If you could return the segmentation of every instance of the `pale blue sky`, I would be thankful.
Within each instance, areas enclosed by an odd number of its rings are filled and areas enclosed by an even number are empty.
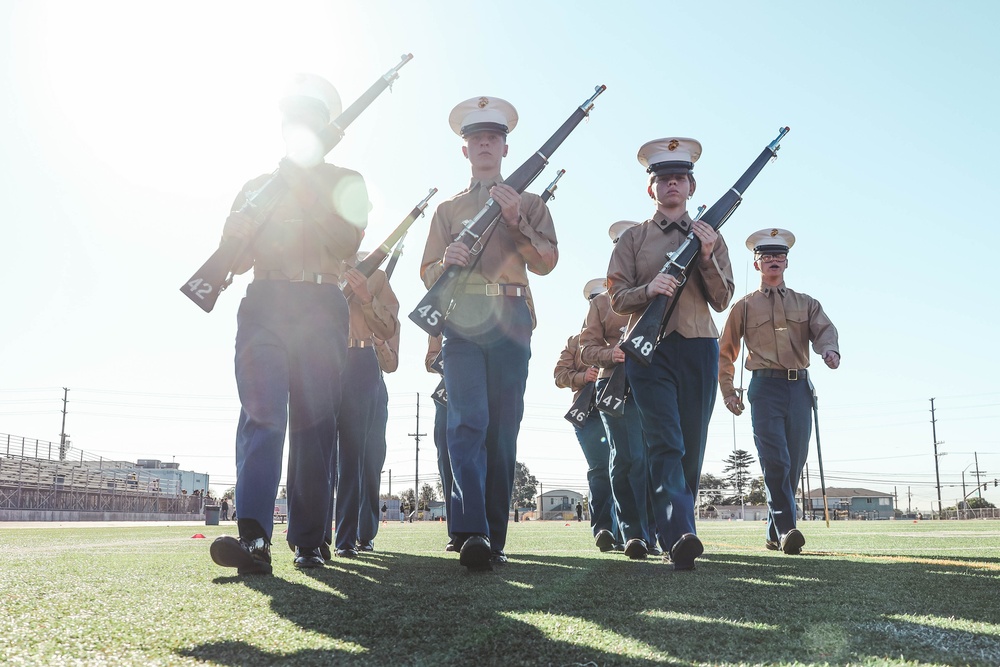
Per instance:
[[[479,94],[504,97],[521,113],[504,171],[511,174],[600,83],[608,86],[591,115],[561,147],[531,190],[539,192],[560,167],[568,171],[552,204],[562,258],[553,273],[532,281],[539,314],[518,456],[545,485],[584,489],[586,467],[565,414],[571,394],[554,386],[551,372],[562,348],[584,317],[583,283],[604,273],[611,248],[605,230],[616,219],[643,220],[652,213],[636,151],[649,138],[692,135],[703,143],[695,202],[713,204],[785,124],[791,126],[777,161],[764,169],[723,231],[731,250],[739,294],[757,286],[744,239],[760,227],[785,226],[798,236],[787,276],[789,286],[819,298],[841,333],[843,365],[836,373],[813,363],[821,404],[822,441],[828,486],[860,486],[900,494],[899,504],[929,509],[935,494],[929,398],[936,397],[944,504],[955,504],[964,467],[969,481],[975,452],[991,480],[1000,475],[1000,394],[989,336],[1000,325],[994,304],[995,249],[1000,241],[991,200],[997,179],[996,73],[1000,59],[993,29],[1000,13],[993,2],[694,3],[236,2],[113,3],[5,2],[0,10],[0,119],[7,130],[0,158],[0,190],[5,217],[3,325],[0,329],[0,432],[58,441],[62,386],[71,388],[67,429],[75,447],[113,458],[162,458],[210,474],[219,490],[233,483],[232,449],[238,407],[232,368],[235,312],[248,278],[239,278],[207,316],[177,290],[213,250],[232,198],[246,180],[274,167],[282,152],[275,98],[286,75],[311,70],[332,80],[347,105],[407,52],[415,54],[392,89],[371,105],[328,159],[365,175],[373,204],[368,239],[381,240],[433,186],[441,190],[431,207],[465,187],[470,173],[446,119],[454,103]],[[393,280],[404,311],[401,371],[387,378],[390,394],[389,455],[395,491],[413,479],[416,393],[421,393],[421,432],[431,432],[433,378],[422,370],[424,335],[404,318],[423,293],[416,273],[429,219],[416,222]],[[753,451],[748,415],[734,422],[719,402],[712,426],[704,470],[718,474],[734,444]],[[419,452],[422,480],[437,468],[429,436]]]

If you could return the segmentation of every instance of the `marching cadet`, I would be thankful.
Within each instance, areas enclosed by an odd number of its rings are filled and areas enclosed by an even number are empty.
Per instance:
[[[840,361],[837,331],[816,299],[786,288],[783,275],[788,266],[787,254],[796,239],[790,231],[775,228],[760,230],[747,239],[746,245],[754,254],[754,268],[761,273],[761,287],[733,305],[720,337],[719,383],[726,407],[737,416],[743,413],[742,391],[734,388],[735,361],[739,355],[741,340],[745,341],[747,352],[745,368],[753,373],[747,396],[751,404],[751,418],[756,446],[763,471],[769,509],[766,526],[765,548],[799,555],[806,539],[797,528],[794,492],[807,458],[811,433],[812,383],[809,377],[809,342],[830,369],[838,369]]]
[[[445,547],[445,551],[457,551],[452,530],[452,514],[450,507],[452,488],[452,474],[450,461],[447,448],[447,395],[445,390],[439,397],[437,388],[433,397],[435,405],[435,415],[433,436],[437,454],[438,468],[441,480],[444,497],[447,530],[449,539]],[[441,373],[440,355],[442,347],[442,337],[428,335],[428,348],[425,358],[425,368],[430,373],[437,374]],[[441,384],[443,388],[443,375]]]
[[[609,292],[615,312],[640,316],[647,304],[659,294],[677,298],[648,368],[630,357],[625,362],[626,374],[646,438],[653,489],[653,505],[659,543],[676,570],[694,570],[696,558],[703,553],[703,546],[695,533],[694,505],[699,483],[710,417],[714,406],[718,371],[718,333],[708,307],[722,313],[732,298],[734,285],[727,247],[722,237],[708,224],[690,219],[685,203],[696,191],[692,165],[701,155],[701,143],[688,138],[665,138],[648,142],[640,148],[637,158],[649,174],[647,192],[657,206],[652,218],[623,232],[614,249],[608,271]],[[700,252],[683,286],[675,277],[660,272],[666,255],[679,247],[690,232],[700,241]]]
[[[365,445],[362,466],[360,495],[361,499],[358,532],[358,550],[363,551],[373,551],[375,538],[379,529],[379,496],[381,476],[387,450],[386,431],[388,416],[388,394],[383,374],[395,372],[398,368],[399,326],[395,335],[388,340],[384,340],[373,334],[372,339],[380,371],[377,385],[374,417]]]
[[[625,554],[632,559],[645,559],[650,552],[658,554],[650,493],[650,475],[644,438],[638,410],[633,401],[625,401],[622,417],[601,413],[610,441],[611,463],[610,476],[615,506],[624,544]],[[599,368],[598,393],[607,384],[614,368],[624,361],[626,353],[618,346],[629,323],[629,317],[614,312],[607,291],[603,290],[592,298],[580,341],[582,361]],[[609,235],[615,245],[623,232],[639,223],[629,221],[618,221],[609,228]]]
[[[587,477],[590,496],[589,502],[592,530],[596,545],[601,552],[611,551],[622,542],[617,511],[613,497],[612,481],[610,474],[611,448],[605,425],[598,410],[591,403],[589,411],[581,426],[573,428],[588,465]],[[573,402],[575,405],[587,383],[595,383],[599,376],[598,368],[584,363],[581,358],[581,334],[570,337],[554,369],[555,384],[559,387],[572,389],[574,393]],[[604,278],[588,281],[584,289],[584,296],[590,301],[604,291]]]
[[[361,479],[367,441],[375,418],[381,375],[374,339],[391,340],[399,333],[398,311],[399,304],[383,270],[377,270],[368,278],[354,267],[364,257],[363,252],[353,259],[344,276],[353,293],[350,299],[350,334],[346,366],[343,375],[344,394],[340,410],[338,436],[338,464],[331,472],[331,483],[335,483],[336,495],[335,507],[331,505],[331,521],[335,517],[334,555],[344,557],[358,556],[359,524],[361,517]]]
[[[270,574],[274,503],[279,485],[286,426],[289,440],[288,503],[288,539],[295,548],[295,566],[310,567],[324,563],[320,554],[330,497],[329,474],[336,461],[337,411],[341,401],[341,375],[348,348],[348,304],[339,286],[343,261],[357,252],[367,222],[368,198],[363,178],[356,172],[323,162],[322,157],[302,148],[317,145],[317,136],[342,111],[338,93],[328,81],[311,74],[296,75],[280,104],[287,154],[279,173],[288,180],[289,191],[279,199],[259,231],[253,219],[237,212],[231,213],[223,229],[223,239],[242,238],[250,244],[232,271],[238,274],[253,268],[255,277],[239,307],[235,362],[236,380],[242,406],[236,440],[236,508],[239,537],[221,536],[210,547],[212,559],[221,566],[236,568],[239,574]],[[270,177],[265,175],[248,182],[232,204],[235,212]]]
[[[482,570],[507,561],[504,551],[516,460],[516,442],[522,416],[534,315],[526,273],[545,275],[555,267],[558,257],[555,231],[550,213],[539,195],[521,194],[502,182],[501,163],[508,150],[506,139],[518,121],[513,105],[499,98],[477,97],[458,104],[449,115],[450,126],[466,142],[461,151],[471,164],[472,180],[467,190],[439,205],[433,217],[422,261],[421,276],[429,288],[451,264],[468,269],[456,291],[454,306],[445,323],[442,355],[448,400],[447,446],[454,478],[450,507],[456,540],[461,541],[460,564],[472,570]],[[501,206],[501,216],[484,236],[481,251],[474,256],[464,243],[453,241],[464,228],[463,223],[479,212],[490,198]]]

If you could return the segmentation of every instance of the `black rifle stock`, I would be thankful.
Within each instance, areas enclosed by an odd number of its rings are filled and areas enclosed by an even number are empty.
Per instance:
[[[666,322],[665,316],[669,317],[668,308],[671,313],[677,294],[673,298],[658,294],[650,303],[637,323],[628,333],[621,347],[627,355],[645,366],[650,364],[657,344],[661,328]],[[788,126],[781,128],[778,136],[766,147],[740,178],[700,219],[717,230],[725,223],[742,201],[743,194],[766,164],[777,156],[780,141],[789,130]],[[686,284],[686,270],[700,250],[700,240],[691,232],[677,250],[667,256],[667,261],[660,272],[676,277],[680,282],[679,290]]]
[[[464,267],[450,265],[431,287],[408,317],[429,335],[441,335],[455,288],[465,271]],[[593,107],[593,100],[607,88],[603,85],[595,88],[595,93],[576,109],[554,134],[503,183],[522,193],[544,169],[553,153],[588,114]],[[463,242],[475,254],[481,253],[483,236],[501,215],[500,205],[490,198],[474,218],[465,223],[465,227],[455,240]],[[555,191],[555,180],[551,188],[550,198]]]
[[[614,417],[623,417],[628,386],[624,363],[619,363],[614,368],[610,377],[603,387],[595,402],[595,407],[602,412]]]
[[[179,290],[206,312],[211,312],[219,296],[232,281],[231,271],[235,262],[249,244],[248,240],[230,238],[224,240],[211,256]],[[398,76],[399,69],[413,58],[412,54],[404,54],[399,63],[379,79],[357,100],[326,127],[319,135],[325,149],[324,155],[330,152],[342,139],[346,129]],[[274,205],[287,191],[287,182],[282,173],[282,165],[287,164],[284,158],[277,168],[260,188],[248,196],[239,212],[249,216],[260,226]]]
[[[583,427],[594,405],[594,400],[596,383],[592,381],[586,383],[581,389],[578,397],[564,417],[578,429]]]
[[[355,268],[368,278],[372,276],[393,249],[403,238],[414,221],[424,213],[429,201],[437,191],[437,188],[431,188],[426,197],[415,206],[408,215],[390,234],[385,241],[358,263]],[[345,297],[350,298],[353,294],[353,289],[345,283],[343,290]],[[398,258],[398,254],[394,256]]]
[[[432,394],[432,399],[441,406],[446,408],[448,400],[444,377],[443,376],[438,385]]]

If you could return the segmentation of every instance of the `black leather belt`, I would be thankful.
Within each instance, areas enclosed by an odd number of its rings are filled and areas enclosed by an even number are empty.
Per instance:
[[[348,348],[369,348],[374,347],[373,341],[369,340],[349,339],[348,344]]]
[[[301,272],[291,278],[283,272],[275,270],[267,271],[261,271],[255,270],[254,275],[255,280],[298,282],[307,282],[319,284],[338,284],[341,277],[336,274],[324,273]]]
[[[752,372],[755,377],[761,377],[785,379],[790,381],[794,381],[807,378],[808,374],[807,369],[759,369]]]
[[[464,290],[465,294],[473,294],[491,296],[527,297],[527,285],[503,284],[491,283],[493,284],[466,284]]]

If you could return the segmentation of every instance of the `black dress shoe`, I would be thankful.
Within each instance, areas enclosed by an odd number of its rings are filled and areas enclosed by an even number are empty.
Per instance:
[[[796,529],[792,529],[780,537],[780,550],[789,555],[799,555],[805,543],[805,539],[802,533]]]
[[[214,562],[220,566],[237,568],[237,575],[270,575],[272,571],[270,551],[270,545],[265,538],[259,538],[252,540],[227,536],[221,536],[215,539],[210,547],[210,554]]]
[[[320,554],[323,559],[327,561],[331,559],[331,551],[330,544],[324,542],[324,543],[320,545]]]
[[[316,568],[322,567],[326,564],[322,556],[320,547],[306,548],[296,547],[294,562],[294,566],[301,569]]]
[[[335,550],[335,554],[337,557],[348,558],[353,558],[358,557],[359,553],[357,549],[353,547],[347,547],[349,548],[337,549]]]
[[[460,564],[466,567],[471,571],[479,571],[492,569],[491,560],[492,553],[489,539],[482,535],[472,535],[465,540],[460,549]]]
[[[490,559],[492,565],[504,565],[508,563],[508,558],[503,551],[492,551]]]
[[[453,552],[460,551],[456,544],[456,542],[453,537],[447,543],[444,550],[447,552]]]
[[[634,538],[627,541],[624,549],[625,555],[632,559],[645,559],[648,554],[648,548],[645,540],[638,538]]]
[[[602,552],[607,552],[613,550],[614,546],[614,537],[610,530],[602,529],[597,534],[595,537],[595,542],[598,549]]]
[[[778,541],[766,540],[765,543],[765,549],[772,551],[780,551],[780,545]]]
[[[673,569],[678,571],[695,569],[695,559],[703,554],[704,550],[703,544],[697,536],[691,533],[686,533],[674,544],[670,551],[670,557],[673,564]]]
[[[650,556],[658,557],[663,555],[663,551],[655,544],[647,544],[648,552]]]

